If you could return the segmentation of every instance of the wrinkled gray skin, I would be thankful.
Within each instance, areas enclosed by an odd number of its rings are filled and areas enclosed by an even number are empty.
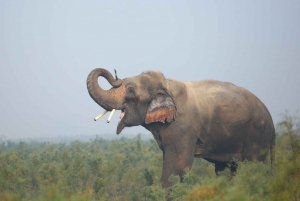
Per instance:
[[[166,79],[159,71],[147,71],[135,77],[115,80],[109,72],[104,69],[95,69],[89,75],[87,81],[88,90],[91,96],[100,106],[109,111],[113,109],[122,110],[123,117],[117,127],[117,135],[121,132],[124,127],[128,127],[141,125],[152,133],[163,153],[162,187],[166,188],[173,184],[168,180],[170,174],[182,176],[191,169],[194,157],[203,158],[215,164],[216,173],[224,169],[227,163],[232,163],[231,172],[237,169],[232,159],[240,161],[247,160],[266,161],[270,150],[271,162],[274,158],[275,132],[271,116],[264,104],[258,98],[248,91],[228,82],[222,82],[214,80],[207,80],[192,82],[181,82],[171,79]],[[104,91],[98,84],[98,76],[104,76],[113,86],[112,90]]]

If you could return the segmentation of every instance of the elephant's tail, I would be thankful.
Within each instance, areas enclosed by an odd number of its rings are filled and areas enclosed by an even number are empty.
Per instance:
[[[272,173],[274,168],[275,153],[275,138],[276,138],[275,134],[275,130],[274,130],[272,135],[272,139],[270,149],[271,159],[271,163]]]

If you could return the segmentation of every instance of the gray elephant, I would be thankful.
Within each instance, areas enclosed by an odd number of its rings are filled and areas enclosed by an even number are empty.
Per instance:
[[[271,116],[265,105],[254,95],[245,89],[228,82],[222,82],[214,80],[207,80],[191,82],[182,82],[171,79],[166,79],[163,74],[157,71],[147,71],[135,77],[122,79],[115,78],[105,69],[98,68],[93,70],[87,78],[87,85],[88,91],[93,100],[106,110],[110,111],[114,109],[122,111],[117,128],[118,135],[124,127],[128,127],[141,125],[150,131],[153,135],[163,153],[162,187],[166,188],[173,184],[168,180],[170,175],[177,175],[181,177],[191,169],[194,157],[202,158],[215,164],[215,172],[223,171],[228,163],[232,164],[231,171],[237,170],[233,158],[239,161],[248,160],[266,161],[270,150],[271,164],[274,159],[275,131]],[[98,83],[98,76],[104,76],[113,87],[109,90],[103,90]]]

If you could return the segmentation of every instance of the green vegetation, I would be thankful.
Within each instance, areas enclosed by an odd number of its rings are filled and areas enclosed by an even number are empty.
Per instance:
[[[18,143],[8,142],[0,144],[0,200],[14,201],[23,200],[51,201],[58,200],[78,201],[95,200],[165,200],[164,196],[166,192],[161,188],[160,181],[162,166],[162,154],[155,140],[142,141],[138,135],[135,139],[105,140],[97,137],[89,142],[75,141],[69,144],[31,143],[20,142]],[[168,192],[172,200],[284,200],[300,200],[300,122],[298,118],[285,115],[277,128],[276,151],[276,158],[272,172],[270,164],[264,164],[260,162],[238,162],[239,167],[236,175],[232,176],[229,170],[224,171],[219,177],[215,176],[213,164],[201,159],[195,159],[192,171],[185,176],[183,184],[179,182],[179,178],[175,175],[169,179],[175,184]]]

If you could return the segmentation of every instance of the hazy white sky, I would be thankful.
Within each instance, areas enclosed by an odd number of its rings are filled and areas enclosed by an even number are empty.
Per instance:
[[[269,109],[276,124],[280,119],[279,114],[287,110],[293,115],[300,106],[300,0],[244,1],[114,1],[35,0],[0,0],[0,136],[11,138],[68,135],[93,135],[104,133],[115,136],[119,110],[109,125],[104,118],[94,123],[93,118],[103,111],[90,97],[86,88],[86,78],[90,71],[98,67],[105,68],[112,72],[117,69],[119,78],[135,76],[146,70],[158,69],[168,78],[172,78],[182,81],[192,81],[204,79],[215,79],[232,82],[249,90],[261,99]],[[146,134],[150,132],[140,126],[123,130],[121,135],[142,133]],[[99,82],[110,88],[103,79]]]

